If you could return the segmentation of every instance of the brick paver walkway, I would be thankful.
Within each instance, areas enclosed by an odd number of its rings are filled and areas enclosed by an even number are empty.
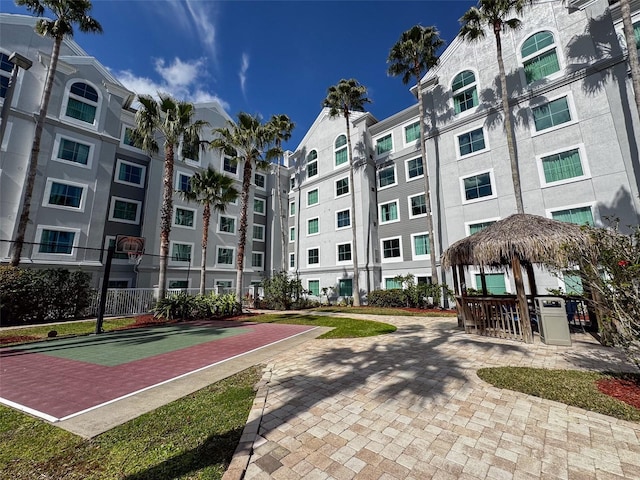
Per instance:
[[[640,425],[515,392],[497,389],[481,381],[474,372],[480,367],[507,365],[551,368],[633,370],[614,350],[601,347],[588,335],[574,335],[572,347],[547,346],[538,342],[533,345],[463,334],[450,318],[380,317],[400,327],[395,334],[359,339],[313,340],[274,358],[267,368],[240,445],[225,478],[260,479],[527,479],[640,478]]]

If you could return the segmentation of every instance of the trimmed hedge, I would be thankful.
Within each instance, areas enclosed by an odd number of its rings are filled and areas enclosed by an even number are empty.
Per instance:
[[[367,301],[369,306],[392,308],[400,308],[407,307],[407,299],[402,289],[390,289],[388,290],[374,290],[368,294]]]
[[[90,287],[91,275],[81,271],[70,271],[62,268],[54,269],[29,269],[7,266],[0,266],[0,326],[33,324],[81,317],[91,302],[92,291]]]

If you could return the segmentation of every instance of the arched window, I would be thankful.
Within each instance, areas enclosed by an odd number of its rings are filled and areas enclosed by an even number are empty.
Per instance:
[[[68,95],[68,99],[65,116],[72,118],[91,124],[95,121],[98,104],[99,96],[96,90],[91,86],[82,82],[75,82],[70,87]]]
[[[312,177],[318,175],[318,164],[317,159],[318,157],[316,149],[311,150],[307,157],[307,177]]]
[[[347,140],[346,135],[342,134],[335,140],[334,146],[335,166],[338,166],[348,162],[347,145]]]
[[[460,73],[453,79],[452,86],[452,92],[454,103],[454,108],[456,115],[474,107],[478,105],[478,100],[477,87],[475,75],[472,71],[467,70]]]
[[[9,81],[13,67],[13,63],[9,61],[9,56],[1,52],[0,53],[0,98],[5,98],[7,93]]]
[[[527,83],[531,83],[544,78],[560,70],[559,60],[557,55],[554,37],[552,33],[548,31],[543,31],[530,36],[522,45],[521,52],[525,75]]]

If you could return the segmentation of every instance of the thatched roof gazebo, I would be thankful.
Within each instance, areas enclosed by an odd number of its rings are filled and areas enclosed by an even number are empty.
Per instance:
[[[563,245],[571,243],[588,255],[590,248],[589,236],[579,225],[558,221],[535,215],[525,214],[514,214],[487,227],[481,231],[460,240],[449,247],[443,254],[442,261],[444,266],[453,268],[456,294],[465,294],[464,266],[479,265],[482,273],[485,267],[505,266],[512,269],[516,287],[519,315],[522,319],[523,337],[526,342],[531,342],[533,338],[530,325],[529,315],[521,268],[526,268],[532,296],[537,294],[532,264],[538,264],[551,269],[568,265],[568,259]],[[483,274],[483,292],[486,296],[486,287]],[[462,287],[459,293],[458,284]]]

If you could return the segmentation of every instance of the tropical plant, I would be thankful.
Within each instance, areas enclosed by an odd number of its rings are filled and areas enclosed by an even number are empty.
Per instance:
[[[305,291],[299,278],[294,276],[289,276],[286,271],[281,271],[276,273],[263,281],[264,295],[262,302],[265,308],[279,310],[288,310],[296,303],[300,301],[300,294]]]
[[[190,178],[188,190],[179,192],[180,196],[185,200],[189,202],[194,202],[203,205],[202,246],[201,270],[200,285],[200,294],[205,295],[206,268],[206,264],[208,240],[208,234],[212,210],[220,212],[224,212],[227,205],[237,199],[239,192],[234,186],[234,180],[209,166],[207,169],[196,173]]]
[[[479,0],[477,6],[469,9],[460,20],[461,26],[459,34],[463,39],[472,42],[485,38],[485,27],[494,33],[496,44],[496,52],[499,72],[501,99],[507,143],[510,161],[510,165],[515,196],[517,213],[524,213],[518,162],[513,128],[513,124],[509,102],[506,80],[506,76],[502,52],[502,32],[509,30],[516,30],[520,28],[522,23],[519,19],[511,16],[512,14],[521,15],[527,5],[533,4],[534,0]]]
[[[637,45],[638,45],[638,40],[636,37],[632,20],[631,11],[630,0],[620,0],[620,5],[624,35],[627,47],[628,59],[630,66],[634,95],[639,117],[640,115],[640,64]]]
[[[37,170],[41,139],[59,58],[61,44],[65,37],[73,37],[75,25],[84,33],[102,33],[102,28],[100,23],[89,15],[92,5],[91,1],[87,0],[15,0],[16,5],[25,7],[36,16],[42,17],[49,9],[54,19],[42,18],[38,20],[35,26],[35,31],[39,34],[53,39],[52,51],[46,76],[44,89],[39,111],[37,115],[33,141],[27,171],[26,185],[19,214],[18,226],[12,247],[10,265],[15,266],[19,265],[26,233]]]
[[[342,115],[345,119],[349,161],[349,190],[351,201],[352,256],[353,264],[353,277],[352,282],[354,301],[354,306],[361,306],[359,284],[358,251],[357,242],[356,219],[357,215],[355,199],[354,168],[354,162],[351,138],[351,130],[350,117],[353,112],[363,112],[365,104],[372,102],[367,96],[367,89],[355,79],[341,79],[339,83],[329,87],[327,95],[323,102],[323,107],[329,107],[329,115],[331,118]]]
[[[424,104],[423,100],[421,78],[428,70],[436,65],[438,61],[437,51],[444,45],[444,41],[439,37],[439,33],[435,27],[424,27],[417,25],[402,33],[398,41],[392,48],[387,59],[389,75],[396,76],[402,75],[403,84],[408,84],[411,79],[415,79],[419,111],[420,133],[420,150],[424,174],[425,188],[426,219],[429,238],[432,283],[438,284],[437,261],[430,190],[430,179],[427,164],[425,140]]]
[[[232,162],[242,165],[243,172],[242,179],[240,218],[238,233],[238,245],[236,259],[236,297],[241,300],[242,294],[245,251],[247,234],[249,198],[254,166],[260,170],[267,170],[270,164],[267,159],[274,156],[272,145],[275,139],[274,131],[269,125],[262,122],[259,116],[254,116],[240,111],[237,123],[228,120],[227,126],[213,129],[214,138],[210,143],[211,147],[219,150],[224,156],[229,157]]]
[[[166,294],[166,274],[169,251],[169,239],[171,228],[173,209],[173,177],[175,153],[177,148],[182,144],[182,158],[193,158],[198,155],[200,143],[200,134],[203,127],[208,126],[208,122],[194,119],[195,107],[190,103],[176,100],[167,94],[158,94],[158,100],[148,95],[138,95],[138,100],[141,105],[135,116],[136,127],[132,134],[132,139],[135,145],[152,155],[158,153],[162,142],[164,154],[163,189],[163,197],[161,209],[160,236],[160,255],[158,284],[159,288],[159,298],[164,298]]]
[[[276,180],[277,196],[279,204],[281,232],[281,245],[282,251],[281,266],[282,270],[287,270],[287,260],[286,256],[288,240],[287,239],[287,206],[284,202],[285,198],[282,191],[281,184],[280,166],[281,164],[280,157],[283,156],[282,145],[282,141],[288,141],[291,137],[291,133],[295,125],[287,115],[281,114],[279,115],[273,115],[269,121],[269,126],[274,129],[275,145],[275,149],[273,152],[277,155],[276,162]]]

